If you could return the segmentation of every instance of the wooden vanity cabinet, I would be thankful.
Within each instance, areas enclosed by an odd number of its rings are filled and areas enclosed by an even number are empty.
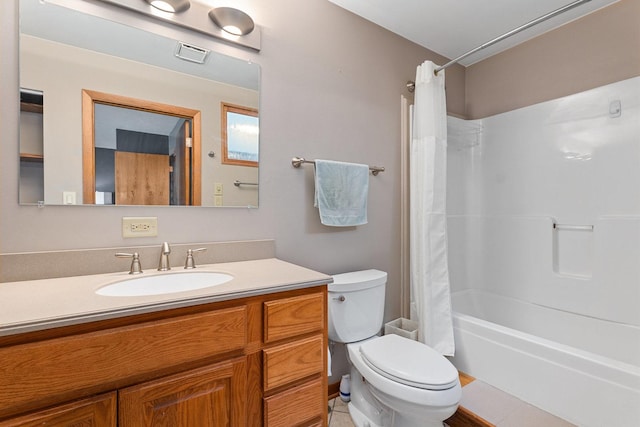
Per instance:
[[[0,338],[0,427],[53,425],[58,426],[132,427],[145,426],[199,427],[294,426],[327,425],[326,328],[326,286],[314,287],[78,325]]]

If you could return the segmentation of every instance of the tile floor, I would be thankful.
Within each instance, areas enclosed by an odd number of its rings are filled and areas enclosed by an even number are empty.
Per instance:
[[[343,402],[339,397],[329,401],[329,407],[331,410],[328,415],[328,423],[329,427],[354,427],[353,423],[348,412],[347,403]]]
[[[481,381],[476,380],[464,386],[461,405],[472,412],[499,427],[570,427],[574,425],[526,403]],[[329,401],[329,427],[354,427],[348,412],[347,405],[339,397]]]

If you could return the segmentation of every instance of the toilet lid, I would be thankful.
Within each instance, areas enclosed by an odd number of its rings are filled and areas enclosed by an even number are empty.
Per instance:
[[[433,390],[443,390],[453,387],[458,381],[458,373],[456,369],[444,356],[422,343],[395,335],[391,334],[365,342],[359,347],[363,360],[375,371],[388,378],[406,385],[419,388]]]

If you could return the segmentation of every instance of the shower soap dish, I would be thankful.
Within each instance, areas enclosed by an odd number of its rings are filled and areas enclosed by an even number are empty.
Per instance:
[[[385,324],[384,333],[385,335],[392,334],[400,335],[400,336],[414,340],[418,340],[418,322],[414,321],[404,318],[399,318],[389,322]]]

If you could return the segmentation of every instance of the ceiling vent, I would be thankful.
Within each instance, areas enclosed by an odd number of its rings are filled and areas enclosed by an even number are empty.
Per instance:
[[[180,58],[187,61],[203,64],[205,62],[208,55],[210,51],[206,49],[191,45],[182,42],[178,42],[178,44],[175,55]]]

